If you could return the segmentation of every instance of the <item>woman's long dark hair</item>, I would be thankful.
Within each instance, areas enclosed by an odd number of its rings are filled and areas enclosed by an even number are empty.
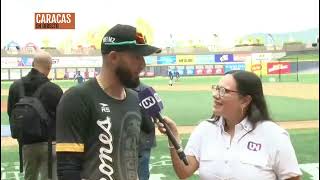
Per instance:
[[[251,72],[240,70],[233,70],[235,71],[230,71],[225,74],[231,74],[235,80],[237,85],[237,91],[243,96],[249,95],[253,98],[250,104],[246,113],[248,120],[252,125],[254,130],[256,126],[259,121],[266,121],[271,120],[268,110],[263,91],[262,83],[259,77],[255,74]],[[220,117],[213,114],[211,118],[215,119],[214,120],[213,122],[217,121]]]

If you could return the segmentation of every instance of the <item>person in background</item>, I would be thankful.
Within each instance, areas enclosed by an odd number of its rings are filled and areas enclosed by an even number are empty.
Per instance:
[[[139,156],[138,154],[139,159],[138,172],[139,180],[149,180],[150,176],[150,173],[149,168],[151,152],[152,148],[156,147],[156,146],[155,125],[151,117],[150,118],[147,114],[143,113],[142,120],[140,136],[139,143]],[[134,88],[135,91],[139,93],[139,92],[145,90],[143,89],[150,87],[140,82],[140,85],[136,88]]]
[[[179,80],[180,76],[178,69],[176,69],[174,73],[175,78],[175,82],[177,82]]]
[[[169,78],[169,86],[172,86],[173,84],[173,76],[174,78],[172,70],[170,68],[168,72]]]
[[[85,80],[83,76],[81,75],[80,71],[77,71],[76,75],[75,76],[74,81],[77,80],[78,84],[80,84],[84,82],[85,82]]]
[[[22,151],[24,175],[24,180],[37,180],[39,176],[40,180],[48,179],[48,155],[52,154],[52,179],[57,179],[56,168],[55,140],[56,116],[56,108],[63,93],[62,89],[57,85],[53,83],[47,78],[52,66],[52,58],[50,54],[45,52],[38,52],[34,57],[31,71],[25,76],[21,78],[24,90],[24,96],[33,96],[38,88],[42,87],[38,98],[49,116],[49,124],[43,137],[36,137],[27,136],[23,134],[21,139],[17,140],[22,147]],[[15,81],[10,87],[9,92],[7,113],[10,118],[15,105],[21,97],[19,92],[21,87],[18,81]],[[51,138],[52,144],[52,153],[47,150],[49,138]]]

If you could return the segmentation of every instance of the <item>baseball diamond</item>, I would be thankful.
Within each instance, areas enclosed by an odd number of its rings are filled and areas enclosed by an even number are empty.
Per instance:
[[[270,106],[272,117],[281,127],[288,129],[294,146],[295,147],[300,167],[304,174],[303,179],[315,179],[320,175],[314,171],[319,167],[318,159],[319,151],[317,143],[307,143],[313,140],[311,139],[319,136],[318,104],[319,100],[319,95],[318,79],[316,78],[310,82],[309,78],[305,83],[302,78],[301,82],[272,82],[264,81],[263,85],[264,91],[267,97],[267,101]],[[168,86],[165,78],[158,77],[152,78],[142,78],[142,82],[149,84],[158,92],[165,105],[163,115],[167,115],[175,118],[179,126],[179,130],[183,136],[183,144],[185,145],[190,134],[196,125],[211,114],[209,107],[211,103],[210,96],[210,85],[216,83],[219,77],[214,76],[210,77],[181,77],[179,81],[172,86]],[[157,137],[157,147],[153,149],[151,156],[150,169],[151,175],[150,179],[154,180],[161,179],[177,179],[172,169],[171,170],[164,170],[172,166],[168,150],[166,137],[156,131]],[[15,140],[9,137],[1,137],[2,157],[2,161],[1,165],[2,171],[1,179],[20,179],[24,176],[18,173],[18,166],[17,145]],[[11,82],[2,82],[1,97],[1,120],[2,128],[8,127],[8,122],[6,112],[6,103],[8,90],[7,88]],[[70,87],[76,85],[73,81],[68,81],[58,80],[54,81],[61,86],[64,91]],[[195,174],[191,179],[197,179],[198,174]],[[195,102],[201,102],[197,106]],[[297,113],[297,109],[302,110]]]

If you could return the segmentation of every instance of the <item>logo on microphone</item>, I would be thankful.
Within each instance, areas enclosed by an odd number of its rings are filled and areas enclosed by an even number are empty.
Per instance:
[[[140,106],[141,106],[145,109],[148,109],[156,104],[156,99],[154,97],[150,96],[142,100]]]
[[[161,100],[160,96],[156,93],[154,93],[154,97],[158,103],[162,101]]]

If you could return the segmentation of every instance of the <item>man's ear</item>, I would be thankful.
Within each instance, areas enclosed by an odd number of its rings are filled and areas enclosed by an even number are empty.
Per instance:
[[[117,60],[119,55],[118,54],[116,51],[112,51],[108,54],[108,58],[112,64],[115,64]]]

